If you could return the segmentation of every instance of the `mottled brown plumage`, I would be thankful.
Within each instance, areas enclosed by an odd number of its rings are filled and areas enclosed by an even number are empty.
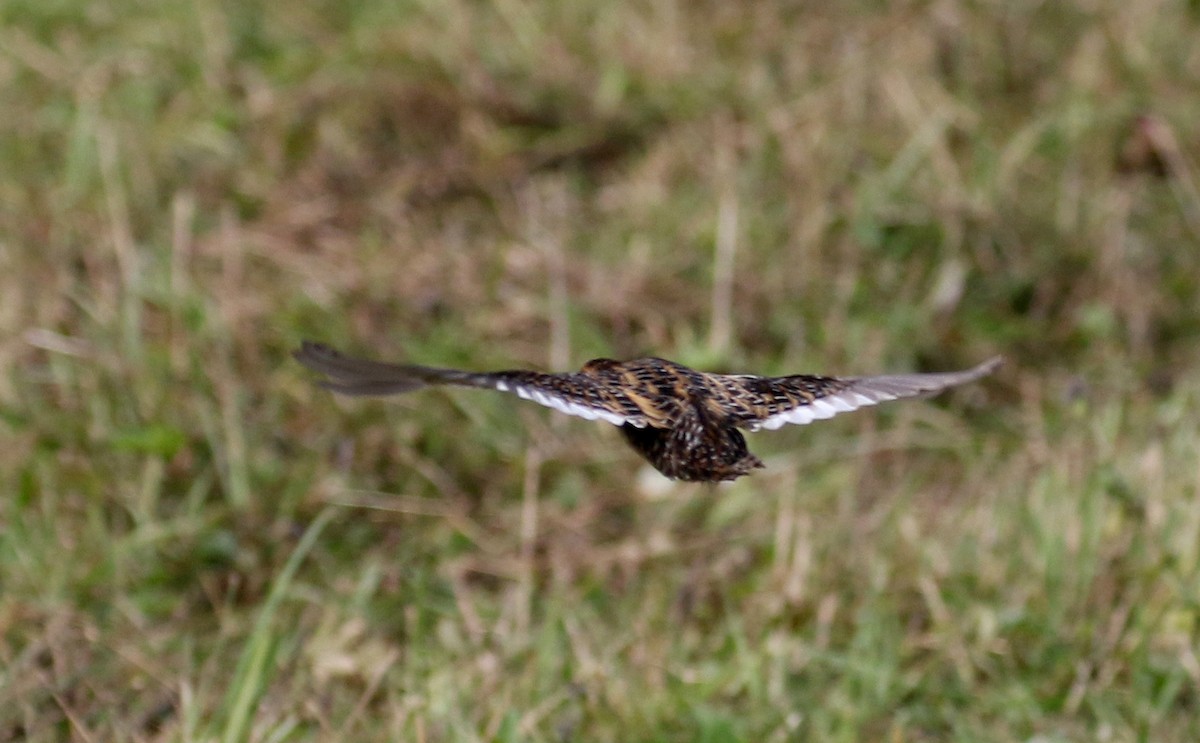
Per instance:
[[[989,374],[1002,362],[999,357],[962,372],[842,378],[805,375],[770,377],[703,373],[664,359],[645,358],[621,362],[608,359],[590,360],[579,372],[556,374],[519,370],[480,373],[411,365],[392,364],[348,357],[324,345],[305,341],[293,356],[305,366],[330,378],[319,385],[346,395],[382,395],[409,392],[429,385],[446,384],[506,391],[572,415],[617,424],[631,446],[665,476],[688,481],[730,481],[765,465],[748,450],[741,430],[775,429],[789,423],[802,424],[889,400],[931,395]]]

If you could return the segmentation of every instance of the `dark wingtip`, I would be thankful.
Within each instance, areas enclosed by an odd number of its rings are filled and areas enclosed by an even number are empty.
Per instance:
[[[310,347],[313,345],[313,341],[302,340],[299,348],[291,351],[291,357],[295,360],[303,364],[310,351]]]
[[[379,396],[408,392],[425,386],[426,382],[411,371],[420,367],[405,367],[346,356],[330,346],[315,341],[303,340],[299,348],[292,352],[292,358],[310,370],[329,378],[316,381],[316,385],[323,389],[349,396]]]
[[[322,371],[313,364],[324,359],[334,358],[340,355],[335,349],[323,343],[302,339],[300,347],[291,353],[294,360],[315,371]]]
[[[307,340],[302,340],[299,348],[292,351],[291,356],[298,361],[300,361],[304,358],[316,347],[320,345],[315,342]]]
[[[302,340],[299,349],[293,351],[293,356],[298,356],[313,353],[322,353],[334,350],[327,345],[319,342],[308,340]]]

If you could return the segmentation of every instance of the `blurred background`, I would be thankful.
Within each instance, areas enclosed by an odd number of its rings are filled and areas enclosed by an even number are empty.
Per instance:
[[[146,2],[6,0],[0,17],[0,741],[389,740],[428,741],[1191,741],[1200,738],[1200,353],[1200,7],[1194,2],[572,2]],[[1009,362],[996,376],[950,394],[749,438],[769,469],[719,488],[671,483],[647,468],[610,426],[569,419],[501,394],[435,390],[387,401],[334,399],[288,356],[304,337],[385,359],[470,368],[575,369],[590,357],[656,355],[717,372],[862,374],[960,369],[1002,352]]]

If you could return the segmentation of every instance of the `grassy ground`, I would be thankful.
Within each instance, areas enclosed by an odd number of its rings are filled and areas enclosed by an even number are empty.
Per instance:
[[[1200,738],[1200,194],[1200,15],[1194,3],[639,3],[583,2],[137,3],[10,0],[0,13],[0,549],[0,741],[478,740],[495,741],[1192,741]],[[963,367],[1000,351],[1011,363],[995,378],[943,397],[750,438],[769,470],[718,489],[671,484],[644,468],[610,427],[573,421],[495,394],[430,392],[391,402],[332,400],[286,354],[304,337],[433,365],[573,367],[592,357],[654,353],[720,371],[864,373]]]

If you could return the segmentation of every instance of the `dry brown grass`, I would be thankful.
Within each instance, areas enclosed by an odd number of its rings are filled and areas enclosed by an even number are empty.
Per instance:
[[[904,3],[891,5],[503,3],[232,6],[157,4],[132,14],[108,5],[8,3],[0,13],[0,251],[0,428],[0,740],[897,740],[1196,740],[1200,430],[1196,430],[1200,244],[1197,15],[1185,4]],[[598,356],[661,355],[719,370],[853,372],[957,367],[1003,351],[1011,363],[997,378],[948,397],[754,439],[768,471],[717,490],[671,485],[642,469],[612,431],[470,392],[343,405],[314,387],[285,354],[304,336],[436,365],[564,367]]]

